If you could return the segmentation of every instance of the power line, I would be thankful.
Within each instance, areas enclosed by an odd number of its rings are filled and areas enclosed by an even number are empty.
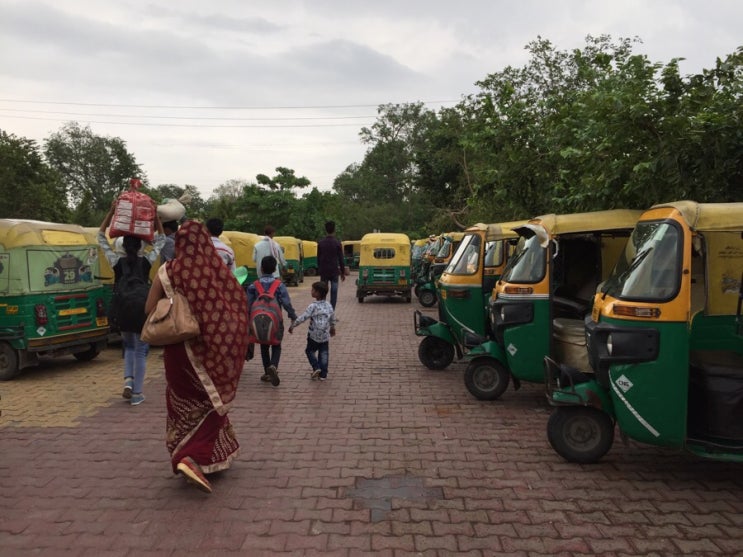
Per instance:
[[[98,114],[71,112],[40,110],[31,111],[26,109],[16,109],[0,108],[0,112],[20,112],[24,113],[31,112],[35,114],[55,114],[72,116],[95,117],[120,118],[137,118],[160,119],[191,120],[221,120],[244,121],[267,121],[290,120],[339,120],[366,119],[375,118],[375,115],[353,116],[315,116],[293,117],[255,118],[229,117],[171,116],[153,116],[141,114],[130,115],[124,114]]]
[[[445,100],[417,101],[401,103],[354,104],[346,105],[317,105],[295,106],[191,106],[169,105],[148,105],[126,104],[83,103],[79,102],[47,101],[16,99],[0,99],[0,102],[9,102],[34,104],[84,106],[97,107],[142,108],[165,109],[184,109],[207,110],[255,110],[322,109],[361,108],[377,107],[382,105],[391,104],[413,104],[417,102],[424,104],[436,104],[455,103],[460,100]]]

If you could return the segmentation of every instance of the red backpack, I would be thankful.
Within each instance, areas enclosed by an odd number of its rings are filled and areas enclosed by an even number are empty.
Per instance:
[[[257,297],[251,306],[249,314],[249,342],[268,345],[277,345],[282,342],[284,331],[281,307],[276,299],[276,292],[281,284],[281,280],[275,279],[267,291],[259,279],[253,282],[257,293]]]

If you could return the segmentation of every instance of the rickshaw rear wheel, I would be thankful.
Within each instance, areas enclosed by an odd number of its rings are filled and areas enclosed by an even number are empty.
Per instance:
[[[450,365],[454,358],[454,346],[451,344],[435,336],[426,336],[419,345],[418,354],[419,359],[424,366],[431,370],[439,370],[444,369]]]
[[[465,371],[464,379],[466,387],[470,393],[478,399],[490,401],[498,399],[507,389],[510,379],[510,374],[506,368],[499,362],[492,358],[479,358],[474,360],[470,363]]]
[[[79,361],[90,361],[97,357],[100,353],[100,350],[94,345],[90,345],[90,348],[87,350],[79,352],[76,352],[72,355]]]
[[[420,303],[425,307],[432,307],[437,303],[437,297],[434,291],[429,290],[425,290],[419,294],[418,298]]]
[[[614,434],[614,424],[608,414],[594,408],[586,407],[558,407],[550,416],[547,427],[548,440],[555,451],[567,461],[578,463],[594,463],[600,460],[609,450],[613,444]]]
[[[0,380],[5,381],[9,380],[19,374],[18,362],[18,357],[16,352],[11,345],[5,342],[0,342]]]
[[[357,297],[358,303],[363,303],[364,301],[364,296],[362,295],[358,295]]]
[[[417,298],[420,294],[420,284],[415,284],[415,285],[413,289],[413,292]]]

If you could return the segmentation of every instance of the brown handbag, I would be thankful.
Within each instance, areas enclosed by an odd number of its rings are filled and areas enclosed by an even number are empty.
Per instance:
[[[187,298],[181,293],[174,290],[167,275],[166,266],[162,265],[157,271],[167,297],[159,299],[156,306],[149,315],[145,323],[140,336],[141,340],[155,346],[173,344],[184,341],[199,335],[200,331],[198,322],[191,312]]]

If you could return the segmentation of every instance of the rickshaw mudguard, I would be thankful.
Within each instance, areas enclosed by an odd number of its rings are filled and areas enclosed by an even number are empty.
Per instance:
[[[557,388],[549,393],[548,400],[551,405],[556,406],[587,406],[595,408],[604,412],[614,419],[614,407],[609,392],[601,386],[594,378],[588,381],[572,385],[568,388]]]
[[[452,335],[449,326],[441,321],[437,321],[436,323],[428,326],[416,328],[415,334],[418,336],[431,336],[439,338],[450,344],[455,345],[456,341]]]
[[[468,362],[480,357],[490,357],[495,359],[508,368],[508,363],[507,356],[504,350],[498,342],[490,340],[468,350],[464,357]]]

